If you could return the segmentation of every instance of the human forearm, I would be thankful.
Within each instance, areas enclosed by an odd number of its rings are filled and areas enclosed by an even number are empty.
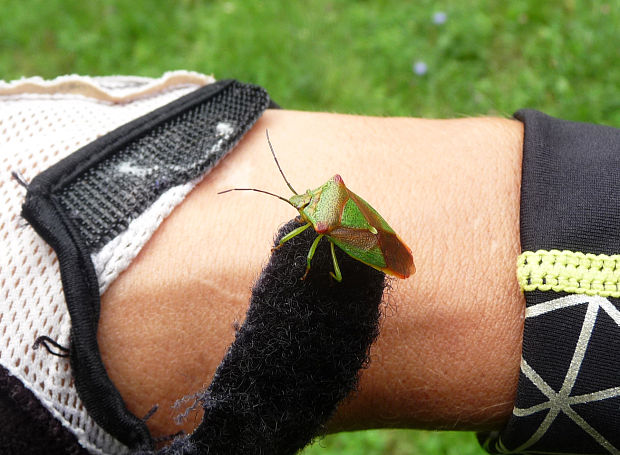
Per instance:
[[[332,423],[333,430],[387,426],[497,428],[508,418],[517,383],[524,302],[516,282],[514,268],[519,249],[518,218],[522,129],[520,122],[498,119],[431,120],[375,118],[269,110],[231,154],[203,181],[163,224],[128,270],[103,295],[99,337],[102,356],[111,377],[135,415],[143,415],[157,402],[161,409],[150,422],[157,435],[178,431],[166,409],[174,400],[205,387],[234,336],[233,322],[243,320],[252,284],[266,260],[275,228],[295,215],[290,207],[258,194],[215,195],[217,191],[233,187],[255,187],[282,194],[288,194],[268,151],[263,131],[268,128],[285,173],[298,191],[318,186],[335,173],[341,173],[347,186],[370,202],[412,248],[418,272],[407,281],[397,281],[386,297],[388,308],[380,336],[372,351],[370,368],[363,372],[359,390],[340,410]],[[186,431],[195,425],[191,418]]]

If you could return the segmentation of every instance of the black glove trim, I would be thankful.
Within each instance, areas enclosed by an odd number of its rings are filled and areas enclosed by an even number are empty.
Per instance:
[[[106,431],[134,450],[153,448],[153,442],[145,423],[128,411],[118,391],[109,379],[101,359],[96,338],[100,307],[98,281],[91,258],[92,254],[125,229],[132,219],[137,217],[168,189],[199,177],[213,167],[242,137],[270,104],[269,96],[262,88],[228,80],[205,86],[111,132],[82,148],[36,177],[29,186],[22,213],[38,233],[52,246],[58,257],[65,296],[71,318],[71,364],[77,391],[91,417]],[[118,175],[119,160],[149,164],[147,172]],[[222,124],[224,131],[215,131]]]

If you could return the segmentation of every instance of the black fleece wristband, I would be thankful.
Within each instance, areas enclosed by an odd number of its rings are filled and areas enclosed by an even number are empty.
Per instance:
[[[319,244],[306,280],[300,280],[305,271],[307,253],[317,234],[313,229],[308,229],[276,249],[253,289],[249,309],[244,323],[238,331],[236,338],[216,372],[213,382],[199,397],[205,412],[202,423],[193,434],[176,439],[171,446],[158,452],[159,455],[254,454],[287,455],[295,453],[325,431],[325,424],[340,402],[356,387],[360,370],[368,364],[370,346],[379,333],[380,305],[385,284],[385,275],[336,249],[343,279],[339,284],[329,274],[333,267],[328,241]],[[298,221],[291,221],[280,230],[274,243],[299,225]]]

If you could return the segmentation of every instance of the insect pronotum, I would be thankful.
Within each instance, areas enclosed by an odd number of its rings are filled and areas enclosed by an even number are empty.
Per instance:
[[[289,199],[263,190],[252,188],[236,188],[223,191],[218,194],[234,191],[255,191],[276,197],[291,205],[299,212],[302,225],[282,237],[277,248],[312,226],[318,235],[312,244],[308,253],[306,270],[301,279],[305,279],[311,267],[311,262],[319,242],[324,237],[329,241],[331,250],[334,271],[329,274],[340,283],[342,277],[334,249],[335,244],[351,257],[387,274],[401,278],[406,278],[415,273],[415,266],[410,248],[406,245],[376,210],[360,197],[346,187],[341,176],[336,174],[324,184],[313,190],[308,189],[304,194],[298,194],[289,182],[281,169],[267,131],[267,140],[273,157],[282,176],[287,185],[294,194]]]

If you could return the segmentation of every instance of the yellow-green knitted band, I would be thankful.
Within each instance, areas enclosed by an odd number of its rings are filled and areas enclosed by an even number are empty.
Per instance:
[[[529,251],[523,252],[518,258],[517,277],[522,290],[527,291],[539,290],[597,295],[605,297],[620,297],[620,255],[598,255],[578,252],[553,250],[539,250],[535,252]]]

